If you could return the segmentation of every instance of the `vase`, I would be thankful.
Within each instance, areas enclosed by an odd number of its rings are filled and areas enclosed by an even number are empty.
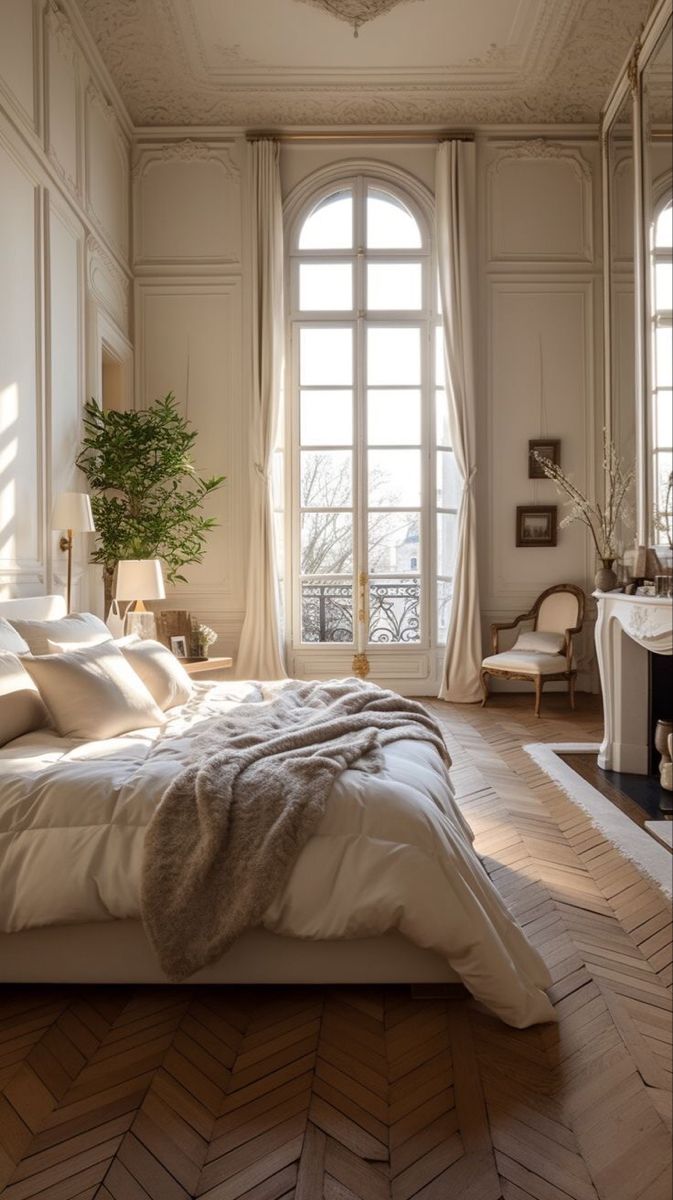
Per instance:
[[[610,591],[616,588],[618,583],[617,576],[613,568],[614,558],[601,558],[602,565],[595,575],[595,586],[597,590],[605,592]]]

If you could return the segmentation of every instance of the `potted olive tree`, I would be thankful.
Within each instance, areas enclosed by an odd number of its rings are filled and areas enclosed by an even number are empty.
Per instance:
[[[214,518],[202,515],[205,498],[222,486],[225,476],[199,477],[190,456],[198,434],[179,410],[175,397],[171,393],[142,410],[104,411],[93,398],[85,405],[83,441],[76,463],[88,480],[98,541],[91,558],[102,565],[105,585],[105,612],[111,603],[114,573],[118,560],[161,558],[169,582],[186,581],[182,568],[202,561],[208,532],[217,525]]]

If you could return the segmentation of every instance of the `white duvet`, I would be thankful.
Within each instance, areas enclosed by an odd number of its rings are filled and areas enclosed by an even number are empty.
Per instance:
[[[468,827],[454,802],[447,770],[431,744],[406,740],[384,748],[384,769],[375,775],[349,769],[335,782],[320,828],[300,854],[286,888],[274,900],[263,919],[265,928],[278,934],[315,939],[374,936],[396,928],[415,944],[441,953],[475,996],[509,1024],[519,1027],[554,1019],[553,1009],[543,989],[550,982],[545,966],[510,917],[472,849]],[[108,741],[86,742],[65,739],[45,730],[22,737],[0,750],[0,931],[11,932],[37,926],[140,917],[139,893],[145,829],[169,782],[189,759],[190,741],[205,720],[243,701],[265,698],[257,685],[199,683],[187,705],[171,711],[166,727],[135,732]]]

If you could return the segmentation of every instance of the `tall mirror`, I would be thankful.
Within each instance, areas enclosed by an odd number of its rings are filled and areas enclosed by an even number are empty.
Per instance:
[[[635,288],[634,254],[635,250],[634,219],[635,184],[634,165],[634,110],[632,93],[628,80],[624,76],[607,113],[603,133],[605,214],[606,310],[605,368],[606,390],[606,428],[624,464],[634,466],[636,453],[636,427]],[[632,543],[634,535],[635,490],[626,502],[629,516],[619,533],[622,551]]]
[[[673,453],[673,234],[672,205],[673,183],[673,68],[671,22],[670,18],[644,58],[641,69],[642,177],[642,273],[643,301],[641,318],[644,355],[642,431],[645,519],[642,523],[642,532],[653,545],[670,546],[673,533],[672,489]]]

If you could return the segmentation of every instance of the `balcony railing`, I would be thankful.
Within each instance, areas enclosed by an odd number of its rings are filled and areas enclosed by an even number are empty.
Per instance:
[[[420,641],[420,580],[399,578],[369,581],[369,644],[412,644]],[[327,581],[322,583],[304,583],[302,589],[302,641],[309,643],[353,643],[353,590],[350,584]]]

